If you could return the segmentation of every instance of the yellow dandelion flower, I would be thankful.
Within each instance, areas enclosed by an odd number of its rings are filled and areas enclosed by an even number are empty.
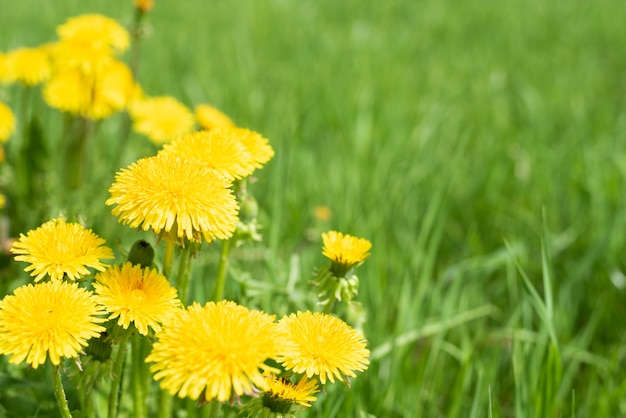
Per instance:
[[[199,126],[206,130],[209,130],[219,128],[225,128],[227,129],[236,127],[233,121],[225,114],[216,108],[207,104],[200,104],[195,107],[195,115]]]
[[[369,363],[369,351],[366,347],[366,341],[360,334],[344,322],[334,316],[320,313],[300,312],[282,318],[278,324],[280,332],[284,335],[280,352],[277,359],[285,367],[297,373],[305,373],[307,377],[318,376],[322,384],[326,383],[327,378],[332,382],[336,379],[343,382],[344,376],[351,377],[356,376],[354,372],[366,370]]]
[[[126,50],[130,43],[130,37],[128,31],[115,20],[105,16],[97,14],[87,14],[70,18],[64,23],[57,27],[57,34],[61,40],[73,42],[84,43],[93,45],[97,48],[107,48],[111,47],[120,52]]]
[[[354,237],[350,235],[335,231],[330,231],[322,234],[323,242],[323,255],[335,263],[345,267],[350,268],[362,262],[370,256],[369,252],[371,248],[371,243],[368,239]]]
[[[263,403],[273,411],[287,413],[293,404],[297,404],[306,407],[310,407],[312,402],[316,401],[315,393],[319,392],[317,381],[308,379],[305,377],[300,378],[295,384],[285,378],[281,378],[271,375],[266,375],[268,385],[269,389],[265,393]]]
[[[169,283],[167,278],[154,269],[126,262],[120,267],[116,265],[97,275],[93,285],[95,290],[98,303],[103,306],[110,315],[108,319],[118,318],[118,324],[127,330],[132,322],[140,334],[147,335],[149,327],[156,331],[161,331],[160,323],[174,312],[181,304],[177,297],[177,291]]]
[[[9,60],[5,53],[0,52],[0,82],[5,83],[11,83],[16,79],[12,73],[11,67],[9,64]]]
[[[70,70],[79,70],[85,76],[90,76],[95,72],[103,65],[114,59],[112,54],[110,48],[98,48],[91,44],[78,42],[66,41],[59,41],[48,46],[52,60],[54,71],[60,73]]]
[[[230,301],[222,301],[218,303],[209,302],[204,307],[196,303],[185,309],[181,309],[163,325],[163,330],[156,334],[157,339],[146,361],[154,363],[150,368],[154,375],[155,380],[162,380],[160,386],[171,394],[196,399],[203,393],[206,400],[216,399],[221,402],[229,400],[233,394],[240,395],[251,392],[254,385],[263,390],[268,390],[268,382],[263,376],[263,371],[278,372],[263,363],[276,354],[277,346],[274,317],[260,311],[252,310]]]
[[[139,160],[117,173],[115,182],[109,190],[111,197],[106,201],[106,205],[117,205],[112,209],[113,214],[119,217],[119,222],[127,224],[132,228],[142,227],[145,231],[151,229],[157,234],[166,233],[172,238],[199,241],[203,235],[205,240],[210,241],[216,238],[226,239],[232,236],[238,221],[238,205],[231,189],[230,181],[196,160],[188,160],[160,155]]]
[[[16,289],[13,295],[9,295],[0,301],[0,354],[11,355],[10,362],[17,364],[25,361],[35,368],[44,363],[49,355],[52,364],[59,365],[61,358],[75,358],[90,338],[97,337],[106,329],[99,325],[104,319],[97,317],[103,313],[90,292],[77,286],[77,284],[60,281],[51,281],[38,284],[29,284]]]
[[[6,105],[0,101],[0,143],[3,143],[7,141],[13,133],[15,129],[15,117],[13,113],[10,108]]]
[[[35,281],[39,281],[47,275],[54,280],[66,277],[71,280],[76,280],[91,273],[87,268],[87,266],[99,271],[105,270],[105,265],[101,263],[100,259],[110,259],[114,258],[112,250],[104,245],[105,241],[90,230],[86,229],[81,224],[67,223],[62,219],[55,219],[47,222],[38,228],[20,236],[13,244],[10,251],[15,255],[15,260],[31,263],[24,271],[32,271],[31,276],[36,276]]]
[[[273,148],[269,145],[268,140],[258,133],[244,128],[235,128],[230,130],[230,134],[239,139],[239,140],[247,149],[256,168],[260,168],[275,156]]]
[[[5,65],[9,68],[6,70],[11,76],[12,81],[17,81],[30,86],[38,84],[48,79],[51,73],[51,65],[49,53],[47,48],[45,46],[36,48],[20,48],[13,50],[6,54],[5,60]]]
[[[154,0],[133,0],[133,4],[135,8],[139,10],[143,13],[145,13],[149,11],[153,8],[154,4]]]
[[[191,131],[195,124],[193,113],[184,105],[172,97],[166,96],[160,97],[144,98],[133,103],[129,110],[133,123],[133,128],[135,132],[145,135],[156,144],[163,144]]]
[[[205,131],[207,130],[187,134],[180,137],[169,144],[165,144],[159,154],[175,156],[186,159],[195,159],[204,163],[209,167],[216,170],[221,174],[231,179],[239,179],[248,176],[254,171],[255,167],[252,163],[250,156],[245,147],[238,141],[234,141],[220,130]]]
[[[130,69],[122,62],[115,60],[109,60],[100,64],[97,70],[88,74],[78,68],[70,68],[56,74],[52,78],[44,87],[44,99],[52,107],[73,114],[96,120],[102,119],[126,107],[128,102],[135,91],[135,84]]]

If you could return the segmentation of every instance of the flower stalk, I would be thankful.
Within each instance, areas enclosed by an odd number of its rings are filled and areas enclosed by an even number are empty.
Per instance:
[[[67,401],[61,378],[59,365],[52,364],[51,367],[52,377],[54,388],[55,397],[57,401],[58,408],[60,413],[63,418],[71,418],[70,410]]]

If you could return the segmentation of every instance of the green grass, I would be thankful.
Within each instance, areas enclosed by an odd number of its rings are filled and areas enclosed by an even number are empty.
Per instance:
[[[319,232],[333,228],[372,240],[372,256],[359,270],[361,300],[369,316],[363,328],[373,354],[370,369],[353,380],[351,388],[333,385],[305,417],[614,417],[626,415],[625,335],[621,319],[626,313],[624,284],[610,280],[626,269],[626,34],[621,3],[615,0],[583,1],[330,1],[237,1],[158,2],[149,18],[151,33],[144,41],[139,79],[148,94],[172,94],[189,105],[209,101],[226,112],[239,124],[269,137],[277,157],[259,173],[253,188],[263,212],[265,248],[235,252],[234,273],[250,271],[258,287],[248,281],[246,290],[232,281],[228,291],[273,313],[302,309],[312,269],[322,262]],[[69,16],[99,11],[129,24],[133,15],[128,1],[2,2],[0,51],[53,39],[55,26]],[[334,215],[326,224],[314,219],[316,205],[327,205]],[[150,149],[138,135],[128,162]],[[112,173],[106,172],[94,193],[104,199]],[[210,274],[215,265],[211,259],[196,266],[195,274]],[[93,219],[112,218],[96,199]],[[103,127],[102,140],[115,133]]]

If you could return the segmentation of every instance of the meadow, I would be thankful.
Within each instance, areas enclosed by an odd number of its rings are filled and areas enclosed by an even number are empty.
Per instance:
[[[320,233],[333,229],[371,240],[371,257],[358,269],[359,295],[367,319],[360,325],[367,340],[371,364],[347,386],[339,384],[328,388],[302,417],[626,417],[626,334],[620,324],[626,312],[626,30],[622,3],[615,0],[553,2],[540,0],[474,1],[265,1],[157,2],[147,18],[137,79],[151,95],[170,94],[189,106],[210,102],[242,126],[263,133],[277,153],[250,186],[259,203],[263,242],[233,250],[227,296],[278,315],[298,309],[316,309],[310,290],[313,269],[322,263]],[[77,195],[66,196],[49,190],[12,237],[39,226],[41,213],[53,217],[79,206],[89,224],[117,251],[141,234],[122,229],[104,202],[116,171],[155,150],[143,136],[131,133],[128,153],[112,168],[119,124],[101,124],[91,156],[94,173]],[[55,27],[70,16],[99,12],[129,26],[134,15],[130,1],[0,1],[0,51],[41,44],[55,37]],[[20,266],[3,259],[2,289],[6,294],[28,279]],[[16,382],[3,362],[0,403],[8,415]],[[194,263],[194,278],[214,275],[220,248],[216,243],[207,258]],[[61,131],[58,114],[42,115],[43,136],[56,137]],[[18,107],[17,89],[0,87],[0,101]],[[189,291],[200,302],[210,298],[199,279]],[[48,384],[26,388],[33,399],[51,393]],[[29,374],[47,383],[48,373]],[[326,208],[331,217],[320,216],[319,207]],[[54,147],[45,158],[54,159]]]

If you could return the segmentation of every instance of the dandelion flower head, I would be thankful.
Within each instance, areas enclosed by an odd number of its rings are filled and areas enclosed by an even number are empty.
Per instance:
[[[154,269],[126,262],[120,267],[116,265],[98,274],[93,285],[95,290],[98,303],[103,306],[110,315],[108,319],[118,318],[118,324],[127,330],[132,322],[140,334],[147,335],[149,327],[156,331],[161,331],[160,323],[175,311],[181,304],[178,298],[176,289],[169,285],[167,278]]]
[[[232,190],[230,181],[196,160],[187,160],[161,155],[143,158],[117,173],[115,181],[109,190],[111,197],[106,201],[106,205],[116,205],[112,211],[121,223],[127,224],[132,228],[140,227],[144,230],[152,229],[156,234],[166,233],[173,239],[200,241],[202,236],[206,241],[229,238],[234,233],[238,219],[239,208]]]
[[[274,356],[278,348],[275,327],[274,317],[263,312],[249,309],[230,301],[222,301],[217,303],[210,302],[203,306],[196,303],[185,309],[181,309],[164,324],[162,331],[156,334],[157,339],[146,361],[154,363],[151,367],[155,380],[161,380],[161,387],[178,396],[196,399],[203,393],[206,400],[216,399],[221,402],[229,400],[233,394],[240,395],[251,392],[254,386],[264,390],[269,389],[267,381],[263,376],[263,371],[278,372],[263,363]]]
[[[350,235],[335,231],[330,231],[322,234],[323,242],[323,255],[332,261],[347,268],[350,268],[362,262],[370,256],[371,243],[368,239],[354,237]]]
[[[130,114],[133,121],[133,128],[135,132],[145,135],[156,144],[163,144],[189,132],[194,128],[195,123],[193,113],[184,105],[172,97],[168,96],[144,98],[134,102],[129,109]]]
[[[57,34],[61,40],[71,42],[91,45],[98,49],[111,49],[122,52],[127,49],[130,43],[130,36],[127,30],[115,20],[100,14],[86,14],[70,18],[64,23],[57,27]]]
[[[59,365],[61,358],[76,358],[90,338],[97,337],[106,329],[98,324],[105,321],[98,316],[103,313],[90,292],[77,286],[77,284],[58,280],[35,284],[29,284],[16,289],[13,295],[6,296],[0,302],[0,353],[11,355],[10,362],[17,364],[25,361],[35,368],[44,363],[49,355],[52,364]]]
[[[12,76],[10,81],[17,81],[29,86],[33,86],[43,82],[49,78],[51,74],[51,64],[49,52],[46,46],[34,48],[19,48],[11,51],[7,54],[5,63],[8,67],[7,71]]]
[[[25,269],[38,281],[47,276],[54,280],[66,277],[71,280],[76,280],[91,273],[87,268],[87,266],[99,271],[104,271],[105,265],[99,260],[114,258],[112,250],[104,245],[105,241],[90,230],[77,223],[68,223],[59,218],[47,222],[38,228],[20,236],[13,244],[10,251],[15,255],[15,260],[30,263]]]
[[[314,379],[308,379],[302,376],[295,384],[284,378],[267,374],[266,376],[269,388],[265,393],[265,396],[278,403],[297,404],[306,407],[310,407],[312,402],[316,401],[315,393],[319,392],[317,381]]]
[[[207,104],[200,104],[195,107],[195,115],[199,126],[206,130],[210,130],[218,128],[227,129],[236,127],[233,121],[225,114],[216,108]]]
[[[331,315],[307,312],[299,312],[282,318],[278,323],[280,332],[284,335],[280,352],[277,359],[284,367],[297,373],[305,373],[307,377],[318,376],[323,385],[327,379],[333,382],[336,377],[339,381],[344,381],[344,376],[351,377],[356,376],[354,372],[366,370],[369,363],[369,351],[366,347],[366,341],[362,336],[343,321]]]
[[[233,128],[227,130],[228,134],[237,139],[243,144],[248,151],[251,157],[252,163],[256,168],[261,168],[274,157],[274,150],[269,144],[268,140],[260,134],[251,130],[244,128]]]
[[[238,141],[234,141],[228,135],[224,135],[222,130],[214,130],[208,131],[204,130],[190,133],[180,137],[169,144],[165,144],[159,154],[175,156],[187,159],[195,159],[205,164],[230,179],[239,179],[248,176],[254,171],[255,167],[246,148]]]
[[[9,107],[5,103],[0,102],[0,143],[3,143],[7,141],[13,133],[15,129],[15,117],[13,113]]]

